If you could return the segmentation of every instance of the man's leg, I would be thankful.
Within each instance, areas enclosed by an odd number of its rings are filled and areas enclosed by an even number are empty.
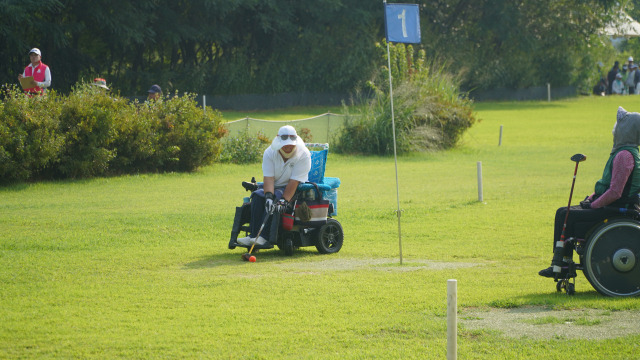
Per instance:
[[[261,188],[252,194],[251,207],[250,238],[256,238],[260,228],[267,214],[265,210],[265,200],[264,193]],[[263,238],[268,241],[270,232],[271,221],[267,221],[260,235]],[[275,197],[276,201],[282,197],[283,189],[275,189]]]

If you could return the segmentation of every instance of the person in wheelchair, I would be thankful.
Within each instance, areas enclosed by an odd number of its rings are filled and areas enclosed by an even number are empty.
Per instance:
[[[612,206],[617,208],[640,209],[639,199],[640,187],[640,157],[638,147],[640,143],[640,114],[635,112],[628,112],[620,106],[617,112],[616,124],[613,129],[613,147],[609,158],[605,166],[602,178],[595,183],[595,192],[578,205],[571,207],[567,221],[565,232],[566,237],[584,238],[589,229],[595,224],[608,218],[612,215],[604,207]],[[555,253],[552,262],[552,266],[539,271],[540,276],[554,278],[553,265],[560,266],[565,274],[568,268],[566,264],[572,261],[573,247],[571,243],[565,244],[564,253]],[[567,209],[566,207],[560,207],[556,213],[554,231],[554,250],[561,236]]]
[[[271,222],[267,221],[263,230],[257,239],[258,232],[266,216],[273,211],[283,213],[290,207],[289,202],[295,194],[298,184],[306,182],[311,165],[311,158],[310,153],[303,141],[298,135],[294,127],[288,125],[280,128],[272,143],[264,152],[262,165],[263,175],[263,188],[255,190],[251,196],[251,211],[250,232],[249,236],[237,239],[237,243],[250,247],[255,241],[257,245],[265,245],[269,240]]]

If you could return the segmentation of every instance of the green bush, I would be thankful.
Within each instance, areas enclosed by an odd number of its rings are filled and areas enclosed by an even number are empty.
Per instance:
[[[220,157],[221,162],[241,164],[256,163],[261,161],[263,153],[267,146],[270,144],[271,140],[259,131],[255,136],[249,134],[248,130],[245,129],[244,131],[236,136],[228,136],[223,142],[223,150]]]
[[[473,113],[472,101],[460,92],[457,80],[445,71],[445,67],[438,67],[432,62],[427,62],[425,53],[421,50],[415,58],[412,46],[398,45],[390,45],[390,52],[394,84],[393,95],[396,146],[398,153],[453,148],[463,133],[477,121]],[[391,102],[388,80],[388,68],[381,69],[368,84],[368,91],[373,94],[372,98],[356,102],[360,105],[344,106],[344,112],[347,116],[343,130],[336,139],[334,148],[337,152],[385,155],[392,154],[394,141],[392,125]],[[381,44],[379,48],[386,58],[386,49]]]
[[[162,163],[156,159],[157,157],[160,135],[158,130],[159,126],[157,121],[149,114],[146,104],[130,103],[127,109],[123,109],[124,116],[119,121],[114,124],[114,128],[117,135],[110,147],[116,150],[116,157],[110,161],[110,172],[114,174],[125,173],[131,173],[152,172],[161,170]]]
[[[3,94],[4,99],[0,105],[0,178],[2,182],[21,181],[36,177],[48,166],[57,161],[59,154],[64,142],[64,138],[59,132],[59,126],[58,117],[60,113],[60,105],[57,94],[51,91],[46,97],[27,97],[18,88],[12,87]]]
[[[60,126],[65,135],[65,145],[57,169],[60,176],[67,178],[85,178],[109,174],[109,162],[115,158],[117,153],[112,144],[117,135],[115,126],[122,118],[122,110],[127,107],[127,102],[120,98],[111,96],[100,88],[86,84],[81,84],[76,86],[63,103],[60,118]]]
[[[221,148],[219,140],[228,133],[222,122],[222,115],[215,110],[204,111],[198,107],[193,94],[186,94],[180,97],[176,95],[170,98],[144,104],[144,111],[154,122],[156,132],[159,136],[157,150],[154,156],[154,160],[162,171],[192,171],[200,166],[209,164],[218,159]]]
[[[67,97],[62,97],[51,91],[46,96],[28,97],[15,88],[8,90],[0,104],[0,175],[3,182],[20,181],[44,178],[82,178],[129,173],[165,171],[192,171],[200,166],[212,163],[220,154],[220,140],[226,133],[219,111],[210,110],[205,113],[198,107],[193,95],[176,96],[142,104],[125,99],[88,84],[78,84]]]

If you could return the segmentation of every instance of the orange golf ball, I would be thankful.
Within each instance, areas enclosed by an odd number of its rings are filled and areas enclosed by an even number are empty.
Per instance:
[[[254,256],[250,256],[249,259],[250,262],[256,262],[256,257]]]

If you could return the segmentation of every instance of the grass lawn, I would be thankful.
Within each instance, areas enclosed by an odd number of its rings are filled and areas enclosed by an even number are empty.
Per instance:
[[[574,204],[590,193],[600,176],[612,144],[611,132],[618,104],[639,112],[638,97],[590,97],[552,102],[477,103],[476,110],[481,121],[467,133],[459,147],[448,152],[415,154],[401,157],[398,164],[400,190],[403,264],[399,264],[398,229],[394,164],[393,158],[329,155],[327,175],[341,178],[338,217],[345,231],[345,243],[339,254],[321,255],[313,248],[302,248],[289,258],[274,250],[259,252],[256,264],[240,261],[243,249],[226,249],[235,209],[246,195],[239,182],[261,176],[260,164],[245,166],[215,164],[192,174],[154,174],[90,180],[21,184],[0,188],[0,359],[61,358],[184,359],[188,358],[257,359],[442,359],[446,357],[446,281],[457,278],[459,315],[458,350],[459,359],[564,359],[570,355],[585,359],[635,359],[640,352],[640,330],[613,338],[604,336],[580,340],[561,335],[515,337],[496,328],[470,328],[461,320],[478,317],[477,311],[513,311],[535,307],[564,313],[520,321],[525,326],[561,326],[572,318],[577,329],[600,327],[617,313],[640,314],[640,299],[617,299],[600,296],[579,273],[574,297],[556,293],[554,281],[538,277],[537,271],[550,263],[554,211],[567,203],[574,166],[569,158],[580,151],[589,158],[578,168]],[[483,162],[484,203],[477,202],[476,162]],[[603,316],[595,320],[563,312],[595,309]],[[306,110],[275,116],[307,117]],[[238,117],[271,118],[266,114],[244,113]],[[498,146],[500,125],[504,126],[502,146]]]

